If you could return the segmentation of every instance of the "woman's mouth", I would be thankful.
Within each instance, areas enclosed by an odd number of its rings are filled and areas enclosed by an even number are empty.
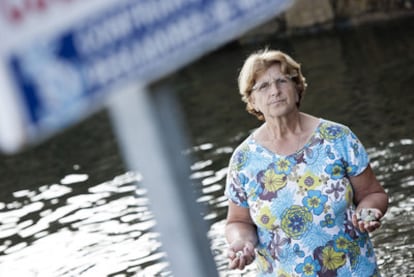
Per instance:
[[[273,100],[269,102],[269,105],[278,104],[286,101],[283,99],[276,99],[278,100]]]

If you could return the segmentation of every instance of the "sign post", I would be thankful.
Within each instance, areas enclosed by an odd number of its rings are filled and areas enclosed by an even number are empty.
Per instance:
[[[131,169],[141,171],[156,219],[159,232],[174,274],[178,276],[217,276],[206,235],[207,230],[203,222],[188,180],[188,165],[186,159],[179,151],[184,146],[177,109],[168,91],[152,92],[146,89],[147,85],[171,73],[206,53],[233,39],[255,26],[268,20],[288,8],[290,0],[158,0],[146,1],[134,0],[44,1],[42,8],[37,9],[34,0],[2,0],[0,7],[0,36],[6,38],[0,46],[0,148],[5,152],[14,153],[26,145],[35,143],[84,118],[107,104],[110,110],[123,153]]]
[[[184,137],[180,123],[180,116],[169,89],[158,91],[151,91],[133,86],[128,89],[114,96],[111,102],[110,109],[116,132],[125,157],[130,167],[138,169],[143,176],[143,185],[147,184],[151,208],[157,220],[157,228],[161,234],[161,240],[174,276],[188,276],[211,277],[218,276],[216,266],[212,257],[211,248],[206,235],[208,230],[205,222],[202,218],[200,206],[196,203],[192,187],[189,181],[189,165],[186,157],[182,155]]]

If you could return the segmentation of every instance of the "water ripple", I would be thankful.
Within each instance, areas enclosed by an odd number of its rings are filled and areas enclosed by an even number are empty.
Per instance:
[[[152,231],[155,225],[155,221],[149,208],[145,190],[136,184],[142,179],[139,174],[128,172],[109,181],[89,187],[88,192],[83,194],[74,194],[71,186],[88,180],[87,174],[70,174],[61,179],[60,184],[44,185],[35,190],[21,190],[13,193],[15,201],[2,205],[2,210],[0,214],[0,238],[2,238],[0,262],[0,276],[105,276],[129,271],[131,275],[141,268],[145,268],[148,263],[155,264],[145,270],[149,272],[168,272],[164,254],[160,249],[159,234]],[[50,200],[58,200],[59,208],[54,205]]]

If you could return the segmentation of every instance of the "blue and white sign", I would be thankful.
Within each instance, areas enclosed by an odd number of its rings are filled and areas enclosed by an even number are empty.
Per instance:
[[[9,8],[3,17],[11,27],[0,28],[1,37],[11,37],[10,41],[1,47],[0,90],[0,106],[9,105],[5,109],[0,108],[0,144],[5,151],[15,151],[26,143],[38,140],[75,122],[102,106],[106,95],[120,91],[127,83],[136,82],[144,85],[159,79],[207,52],[234,38],[253,27],[268,20],[287,8],[290,1],[286,0],[123,0],[84,1],[50,0],[45,2],[50,4],[49,16],[50,20],[45,21],[45,15],[35,15],[31,17],[30,11],[20,10],[21,15]]]

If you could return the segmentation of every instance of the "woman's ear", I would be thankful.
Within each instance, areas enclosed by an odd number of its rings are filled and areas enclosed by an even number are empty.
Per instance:
[[[254,97],[251,95],[250,95],[248,99],[250,105],[255,111],[259,111],[258,110],[256,106]]]
[[[253,108],[256,112],[260,112],[259,108],[256,106],[255,102],[251,102],[251,104]]]

